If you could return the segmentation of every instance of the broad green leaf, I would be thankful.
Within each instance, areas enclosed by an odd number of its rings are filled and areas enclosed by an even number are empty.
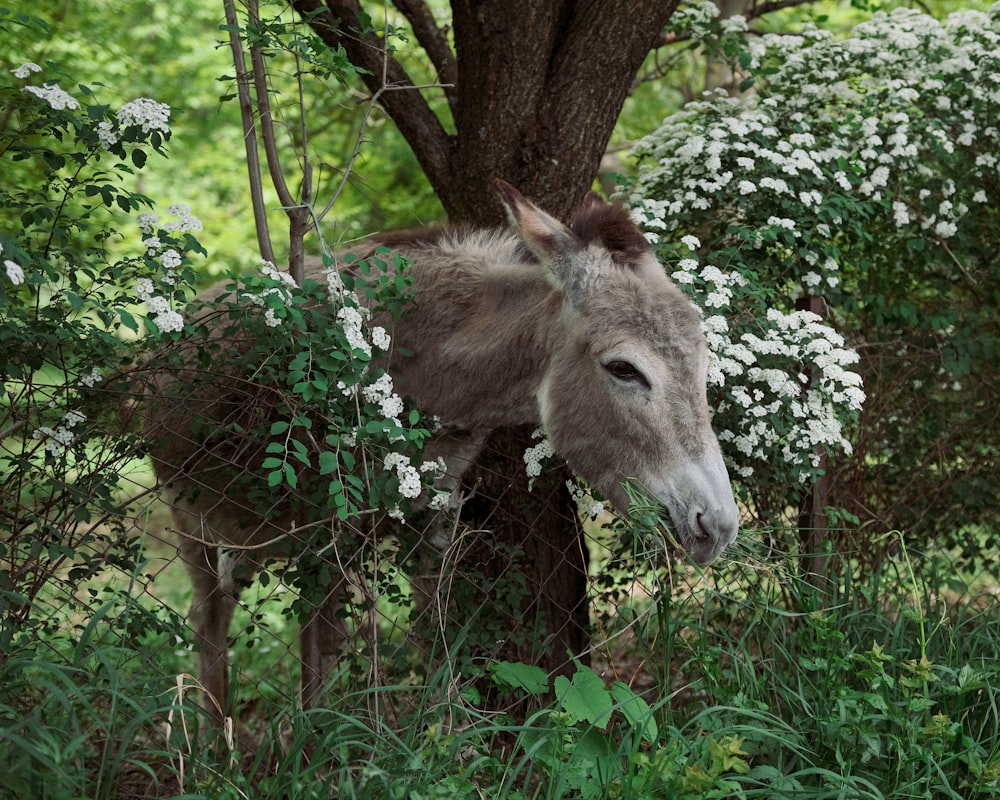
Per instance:
[[[586,721],[603,730],[609,722],[614,706],[611,694],[600,677],[588,667],[579,666],[571,681],[563,676],[557,676],[554,683],[555,693],[564,710],[578,721]]]
[[[632,728],[639,733],[641,738],[652,743],[656,741],[658,734],[658,728],[649,705],[626,684],[622,682],[616,682],[612,685],[611,692],[621,712]]]
[[[502,661],[492,665],[491,671],[496,681],[511,687],[522,689],[530,694],[537,695],[545,693],[549,687],[549,682],[547,673],[539,667],[515,662]]]

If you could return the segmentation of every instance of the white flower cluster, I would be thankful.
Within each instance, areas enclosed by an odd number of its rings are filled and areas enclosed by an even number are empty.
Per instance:
[[[32,435],[35,440],[45,439],[45,450],[54,455],[59,455],[76,440],[75,427],[86,421],[86,416],[81,412],[74,410],[70,410],[64,416],[59,425],[54,428],[42,426],[34,430]]]
[[[15,286],[23,284],[25,279],[24,271],[20,264],[10,259],[4,259],[4,263],[7,279]],[[0,256],[3,252],[3,245],[0,243]]]
[[[327,283],[328,292],[333,299],[343,299],[347,293],[346,287],[338,271],[335,267],[329,267],[324,270]]]
[[[173,247],[164,247],[156,231],[160,221],[154,212],[141,212],[137,218],[137,223],[144,237],[142,241],[148,257],[152,259],[158,258],[161,271],[156,280],[163,285],[158,289],[150,277],[138,278],[133,287],[136,297],[145,304],[152,320],[163,333],[182,331],[184,323],[183,316],[173,308],[169,298],[177,284],[176,269],[182,265],[182,256]],[[179,219],[166,222],[162,226],[162,231],[179,232],[202,230],[202,225],[185,204],[173,204],[167,210]]]
[[[169,127],[168,122],[171,110],[169,105],[155,101],[149,98],[138,98],[127,103],[120,108],[116,116],[120,125],[124,127],[135,125],[140,126],[144,133],[148,133],[154,130],[169,134]]]
[[[290,302],[292,297],[290,289],[298,287],[290,274],[278,270],[271,261],[261,260],[260,265],[261,273],[275,284],[256,292],[245,292],[240,296],[252,305],[264,307],[264,322],[269,327],[277,327],[283,324],[283,320],[278,314],[274,306],[275,302],[282,305],[286,305]]]
[[[386,330],[380,326],[374,326],[371,330],[371,340],[373,345],[384,352],[388,352],[391,344],[391,338]]]
[[[81,106],[77,100],[56,84],[47,84],[43,86],[29,86],[23,87],[23,91],[28,92],[46,101],[52,109],[59,110],[65,109],[76,110]]]
[[[169,133],[168,121],[170,112],[170,106],[146,98],[140,98],[124,105],[116,114],[117,126],[107,121],[98,122],[97,131],[99,143],[103,149],[109,150],[120,141],[120,128],[132,125],[138,125],[146,135],[155,130],[164,133]]]
[[[143,233],[147,237],[152,237],[158,226],[165,232],[175,233],[180,232],[199,232],[203,230],[203,223],[191,213],[189,206],[180,203],[170,204],[167,210],[169,214],[177,218],[171,220],[161,221],[156,213],[147,211],[138,213],[137,223]]]
[[[729,316],[736,316],[736,292],[748,282],[743,276],[709,265],[701,268],[694,259],[686,259],[672,277],[693,292],[696,302],[706,310],[703,328],[710,351],[708,385],[719,389],[723,399],[716,409],[716,415],[725,418],[725,424],[718,425],[720,442],[731,444],[735,472],[745,479],[754,474],[755,466],[783,462],[790,466],[800,482],[805,482],[820,463],[820,448],[836,448],[850,454],[852,445],[844,435],[842,419],[860,410],[865,399],[860,375],[848,368],[859,360],[857,353],[846,347],[843,337],[816,315],[805,310],[788,313],[769,308],[764,319],[756,320],[756,332],[741,331],[730,325]]]
[[[366,356],[371,356],[372,346],[365,332],[365,317],[360,307],[345,304],[337,311],[337,320],[340,322],[349,346],[353,349],[363,352]]]
[[[151,280],[147,278],[140,278],[135,284],[134,288],[138,299],[144,302],[151,319],[157,326],[160,331],[166,333],[181,331],[184,325],[183,316],[172,308],[168,299],[164,296],[156,294]]]
[[[350,347],[361,352],[370,357],[373,351],[373,347],[387,353],[391,344],[391,337],[383,326],[373,326],[368,330],[369,311],[353,292],[348,292],[337,270],[329,267],[325,272],[329,293],[334,300],[339,300],[342,304],[337,313],[337,320],[341,323],[345,336]]]
[[[566,486],[576,504],[580,514],[592,520],[596,518],[607,510],[604,502],[597,500],[593,497],[585,486],[581,485],[578,481],[568,480]]]
[[[191,209],[186,204],[176,203],[170,205],[167,210],[169,214],[176,217],[177,219],[165,221],[162,226],[164,231],[173,233],[178,232],[199,232],[203,230],[203,225],[200,219],[196,217],[191,213]]]
[[[690,30],[693,37],[700,39],[709,35],[711,24],[721,15],[718,7],[710,0],[702,0],[704,1],[687,5],[677,11],[671,21],[672,25],[682,27]]]
[[[110,122],[102,121],[98,123],[97,129],[98,139],[101,146],[104,150],[110,150],[119,140],[117,132]]]
[[[92,388],[98,384],[103,380],[100,370],[96,367],[91,367],[91,369],[79,376],[79,384],[87,388]]]
[[[418,468],[414,466],[410,457],[399,452],[388,452],[383,461],[385,470],[390,473],[395,472],[399,482],[399,495],[410,500],[416,500],[425,489],[433,486],[435,480],[445,473],[445,465],[442,459],[435,461],[423,461]],[[448,506],[451,496],[449,492],[435,492],[428,502],[428,507],[434,510],[441,510]],[[388,512],[391,517],[401,522],[405,521],[405,515],[397,505]]]
[[[1000,5],[987,12],[959,11],[943,21],[907,8],[876,13],[844,40],[814,28],[800,35],[770,34],[749,40],[753,66],[774,65],[767,75],[756,75],[766,90],[741,101],[721,91],[675,114],[635,149],[646,161],[634,201],[652,239],[684,231],[686,214],[725,209],[735,224],[766,219],[763,209],[782,209],[781,217],[772,215],[754,243],[799,266],[798,273],[807,291],[837,286],[838,226],[842,220],[845,194],[896,226],[945,242],[959,234],[966,219],[975,220],[995,190],[1000,148],[1000,129],[995,114],[1000,99]],[[935,177],[942,173],[929,165],[955,158],[963,152],[968,161],[961,184]],[[711,21],[711,14],[697,5],[703,25]]]
[[[362,393],[366,401],[379,405],[380,413],[384,419],[394,422],[398,426],[402,427],[399,418],[404,409],[403,399],[395,393],[392,378],[388,373],[383,373],[376,380],[362,388]]]
[[[16,78],[23,79],[30,77],[31,74],[41,72],[42,68],[38,65],[32,62],[27,62],[11,71]]]
[[[529,478],[529,491],[533,486],[535,479],[541,475],[544,460],[552,457],[555,453],[554,448],[542,429],[537,429],[532,434],[532,438],[541,438],[539,444],[528,447],[522,456],[526,466],[526,473]]]
[[[404,498],[413,499],[417,498],[422,490],[420,471],[413,466],[409,457],[401,453],[391,452],[386,455],[384,462],[386,471],[395,471],[399,480],[399,492]]]

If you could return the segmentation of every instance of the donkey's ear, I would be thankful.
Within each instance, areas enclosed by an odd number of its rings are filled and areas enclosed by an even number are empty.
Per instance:
[[[498,178],[495,184],[512,225],[516,229],[527,246],[547,270],[550,280],[557,289],[566,292],[581,282],[576,274],[574,255],[583,249],[583,242],[564,224],[528,200],[516,188]]]

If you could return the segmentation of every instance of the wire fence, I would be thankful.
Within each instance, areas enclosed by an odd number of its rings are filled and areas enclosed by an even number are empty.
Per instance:
[[[522,456],[529,433],[498,439],[462,487],[458,507],[446,512],[413,512],[402,522],[382,509],[340,521],[315,515],[302,525],[283,524],[294,490],[270,486],[244,452],[227,452],[219,476],[205,483],[200,500],[164,487],[141,452],[149,446],[149,430],[136,437],[128,419],[108,431],[94,460],[118,464],[119,497],[100,518],[71,524],[70,516],[45,515],[46,499],[22,491],[7,516],[13,523],[3,556],[6,572],[4,653],[10,653],[12,637],[29,633],[54,655],[103,647],[116,649],[133,674],[169,676],[188,700],[196,697],[215,714],[251,728],[265,724],[301,704],[302,683],[325,686],[306,698],[318,705],[350,695],[359,698],[357,713],[392,723],[426,700],[428,686],[438,697],[473,697],[478,707],[524,716],[523,700],[493,677],[497,663],[515,662],[539,665],[550,678],[589,663],[603,676],[683,701],[713,650],[711,630],[750,624],[737,612],[749,599],[793,612],[802,591],[827,592],[833,604],[848,572],[861,573],[904,549],[902,537],[862,538],[854,527],[816,532],[775,528],[745,533],[717,567],[704,572],[690,565],[670,541],[667,527],[582,513],[566,486],[567,471],[555,463],[530,487]],[[216,545],[212,525],[229,525],[244,515],[262,527],[248,545]],[[960,552],[930,543],[923,554],[911,552],[919,567],[961,573]],[[222,636],[221,658],[232,666],[223,686],[205,676],[206,657]],[[873,604],[886,603],[909,582],[903,580],[863,595]],[[194,592],[192,578],[210,578],[210,589]],[[62,483],[76,493],[91,485],[82,480]],[[304,641],[299,634],[311,622],[318,636]],[[165,425],[161,435],[188,435],[177,426]],[[825,548],[819,561],[808,548],[817,541]],[[95,504],[89,488],[77,505]],[[822,562],[828,576],[806,571]]]

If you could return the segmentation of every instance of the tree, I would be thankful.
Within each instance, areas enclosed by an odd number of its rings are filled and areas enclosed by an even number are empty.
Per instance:
[[[405,137],[452,221],[494,224],[502,222],[502,212],[492,190],[494,178],[503,177],[555,215],[567,217],[592,186],[604,151],[636,74],[677,5],[677,1],[631,0],[611,7],[601,1],[539,3],[528,0],[453,1],[450,30],[436,21],[431,8],[420,0],[399,0],[395,3],[429,58],[444,93],[444,108],[437,109],[400,62],[395,60],[358,0],[288,0],[329,47],[343,49],[353,64],[366,70],[362,78]],[[527,632],[504,652],[507,658],[536,661],[552,669],[567,663],[567,654],[584,655],[588,644],[585,548],[573,508],[557,475],[548,492],[529,493],[522,455],[531,442],[530,429],[496,433],[469,479],[477,496],[463,508],[463,522],[491,531],[499,550],[470,554],[488,584],[511,569],[507,559],[495,557],[500,550],[516,558],[526,581],[520,614],[540,626],[540,637],[528,621]]]
[[[501,222],[501,210],[490,188],[495,177],[503,177],[554,214],[564,216],[574,209],[592,184],[607,143],[636,74],[677,5],[677,1],[629,0],[611,7],[598,0],[539,3],[529,0],[452,1],[451,30],[436,22],[430,6],[421,0],[400,0],[394,5],[407,19],[444,87],[446,124],[403,66],[390,56],[378,31],[358,22],[368,17],[358,0],[288,0],[330,47],[343,48],[353,64],[368,70],[364,78],[369,91],[381,93],[381,104],[406,138],[451,219],[481,223]]]

